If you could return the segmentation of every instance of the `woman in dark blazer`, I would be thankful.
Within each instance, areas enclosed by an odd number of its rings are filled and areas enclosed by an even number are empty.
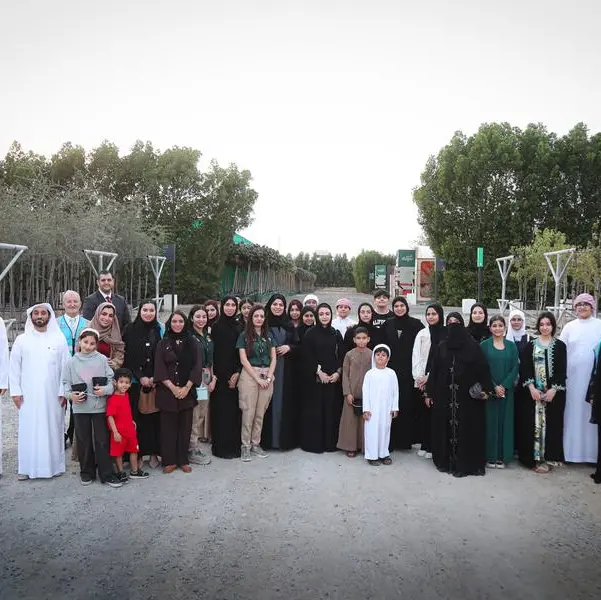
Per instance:
[[[179,466],[183,472],[189,473],[192,469],[189,465],[188,451],[192,425],[193,409],[196,404],[196,387],[200,386],[202,381],[202,359],[199,345],[191,335],[186,316],[180,311],[175,311],[167,322],[165,337],[158,343],[155,361],[154,382],[157,386],[156,391],[156,406],[161,410],[161,453],[164,473],[171,473]]]

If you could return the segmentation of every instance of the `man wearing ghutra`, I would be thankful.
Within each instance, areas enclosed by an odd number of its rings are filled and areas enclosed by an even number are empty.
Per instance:
[[[59,327],[52,307],[46,303],[39,303],[28,309],[24,333],[18,336],[13,346],[10,358],[9,378],[10,394],[19,411],[18,434],[18,476],[20,480],[39,478],[49,478],[65,472],[64,425],[64,411],[65,401],[61,377],[61,372],[69,357],[69,349]]]
[[[566,344],[567,358],[566,403],[564,417],[564,453],[566,462],[583,463],[595,463],[597,459],[597,427],[590,423],[591,407],[586,401],[588,386],[595,361],[595,351],[601,339],[601,321],[595,317],[596,301],[590,294],[584,293],[576,297],[573,303],[578,318],[565,325],[559,339]]]

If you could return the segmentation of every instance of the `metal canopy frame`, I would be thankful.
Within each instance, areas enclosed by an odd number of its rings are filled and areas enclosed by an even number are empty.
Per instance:
[[[95,250],[84,249],[83,251],[87,259],[93,270],[94,274],[98,277],[100,271],[105,270],[109,270],[114,263],[119,254],[115,253]],[[104,267],[104,257],[110,258],[108,264]],[[98,263],[98,269],[93,261],[93,257],[97,257]]]
[[[0,274],[0,280],[1,282],[14,265],[19,258],[28,247],[23,245],[19,245],[4,243],[0,243],[0,249],[9,250],[16,250],[16,254],[12,258],[7,265]]]
[[[149,255],[147,257],[151,265],[155,278],[155,300],[157,308],[157,312],[160,312],[163,299],[159,296],[160,292],[159,287],[160,278],[167,256]]]
[[[567,249],[543,253],[555,282],[555,288],[554,307],[547,307],[548,309],[552,309],[558,320],[565,308],[561,306],[561,284],[565,276],[567,268],[577,248],[571,248]],[[550,258],[555,257],[555,266]],[[567,259],[563,263],[563,257],[567,254]]]
[[[511,269],[514,259],[514,255],[508,255],[508,256],[497,258],[496,261],[501,275],[502,283],[501,298],[497,300],[500,312],[503,316],[509,303],[509,302],[506,298],[506,285],[509,273]]]

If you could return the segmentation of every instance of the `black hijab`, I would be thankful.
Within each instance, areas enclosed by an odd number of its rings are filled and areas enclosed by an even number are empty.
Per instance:
[[[332,308],[328,303],[322,302],[316,307],[315,311],[316,327],[325,331],[329,329],[333,329],[331,326],[333,318]],[[330,312],[330,319],[328,325],[323,325],[318,317],[320,308],[328,308]]]
[[[457,350],[467,345],[472,339],[468,330],[466,329],[463,317],[459,312],[452,312],[447,315],[446,321],[447,337],[447,347],[451,350]],[[457,319],[460,323],[448,323],[451,318]]]
[[[301,310],[301,315],[300,322],[297,329],[298,337],[301,343],[306,333],[316,325],[308,326],[304,323],[303,318],[304,315],[309,312],[313,314],[314,320],[316,324],[317,320],[317,316],[315,310],[308,306],[304,306]]]
[[[367,329],[371,338],[376,328],[373,324],[373,318],[376,313],[373,306],[368,302],[363,302],[358,306],[357,313],[357,327],[363,327]],[[369,322],[362,321],[360,314],[361,308],[365,306],[369,307],[372,315]]]
[[[169,318],[166,324],[165,338],[172,342],[172,348],[176,355],[180,368],[181,373],[186,377],[192,369],[194,365],[195,351],[195,346],[193,346],[196,342],[192,337],[188,320],[186,315],[180,310],[175,310]],[[184,321],[184,325],[182,331],[177,333],[172,330],[172,318],[177,315],[181,317]]]
[[[284,296],[279,293],[274,293],[269,299],[265,307],[265,311],[267,319],[267,323],[270,328],[280,327],[286,329],[289,325],[289,320],[286,312],[287,302]],[[284,303],[284,309],[282,315],[278,316],[274,315],[272,311],[272,303],[278,299]]]
[[[439,321],[434,325],[428,325],[429,329],[430,337],[431,341],[431,345],[438,345],[444,338],[445,333],[444,320],[444,311],[442,306],[439,303],[435,302],[430,304],[426,307],[426,313],[431,308],[435,310],[439,317]]]
[[[125,345],[125,366],[134,372],[138,377],[140,368],[144,370],[144,376],[152,376],[155,350],[161,337],[161,331],[157,316],[156,304],[153,300],[145,299],[140,302],[137,315],[133,322],[126,327],[123,333],[123,341]],[[152,304],[155,308],[155,318],[149,322],[144,321],[141,316],[142,306]],[[149,364],[147,358],[151,359]]]
[[[221,307],[220,316],[211,328],[211,337],[214,343],[214,370],[220,380],[224,382],[235,372],[240,371],[239,355],[236,349],[236,343],[242,328],[236,313],[232,317],[225,315],[224,306],[227,301],[231,300],[238,306],[237,299],[232,295],[226,295],[221,300]]]
[[[473,304],[470,310],[470,316],[467,328],[468,331],[474,340],[479,343],[491,336],[488,324],[488,312],[486,307],[482,303],[478,302]],[[484,321],[481,323],[475,323],[472,318],[472,312],[475,307],[481,307],[484,313]]]

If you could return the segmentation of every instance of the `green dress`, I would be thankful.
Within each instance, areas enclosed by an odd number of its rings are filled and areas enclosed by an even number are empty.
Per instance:
[[[489,338],[480,344],[486,357],[490,370],[493,388],[500,385],[506,389],[505,398],[499,398],[491,394],[486,402],[486,454],[487,462],[496,462],[501,461],[508,464],[513,459],[514,451],[514,387],[519,371],[519,355],[517,347],[513,341],[504,339],[505,348],[501,350],[495,348],[493,338]]]

